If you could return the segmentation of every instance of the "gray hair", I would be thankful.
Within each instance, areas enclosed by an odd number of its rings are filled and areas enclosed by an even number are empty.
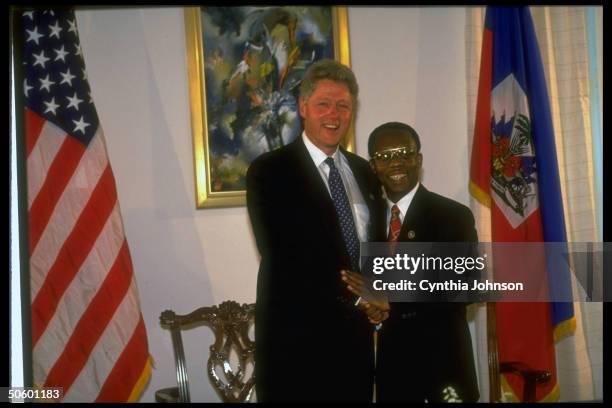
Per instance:
[[[352,70],[348,67],[334,60],[326,59],[322,59],[312,64],[307,70],[302,80],[300,87],[300,96],[306,101],[311,96],[320,80],[330,80],[342,83],[346,85],[353,100],[354,110],[356,110],[359,89],[356,78]]]

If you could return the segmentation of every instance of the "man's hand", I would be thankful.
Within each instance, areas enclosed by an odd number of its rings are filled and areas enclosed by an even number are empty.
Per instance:
[[[347,285],[347,289],[361,298],[357,306],[365,312],[370,322],[374,324],[378,324],[387,319],[389,316],[390,305],[386,297],[380,297],[375,300],[371,293],[366,286],[365,281],[362,275],[357,273],[351,272],[343,269],[341,272],[342,279]]]

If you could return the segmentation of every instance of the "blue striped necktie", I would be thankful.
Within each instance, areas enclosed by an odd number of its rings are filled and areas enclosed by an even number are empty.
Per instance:
[[[347,250],[351,261],[351,268],[354,272],[359,270],[359,240],[346,190],[343,183],[337,168],[332,157],[328,157],[325,162],[329,167],[330,171],[328,181],[332,198],[340,223],[341,229],[345,244]]]

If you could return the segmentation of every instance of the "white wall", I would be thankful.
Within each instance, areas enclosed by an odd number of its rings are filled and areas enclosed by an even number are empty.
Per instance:
[[[370,133],[377,126],[388,121],[399,121],[407,123],[414,127],[421,139],[424,166],[422,182],[432,190],[469,205],[469,196],[467,188],[469,151],[467,143],[465,52],[465,7],[350,7],[349,12],[349,25],[352,66],[359,81],[361,105],[356,124],[357,153],[367,158],[367,140]]]
[[[122,213],[140,293],[142,310],[148,333],[150,351],[155,361],[152,379],[140,401],[152,402],[155,390],[176,384],[170,336],[158,323],[159,314],[167,307],[184,314],[199,306],[210,305],[229,299],[241,302],[254,302],[258,257],[245,208],[195,210],[194,177],[185,56],[183,10],[177,7],[79,10],[77,22],[93,96],[105,134],[109,156],[115,174]],[[424,159],[424,181],[429,188],[467,204],[468,151],[466,129],[464,38],[465,11],[461,8],[390,8],[351,7],[348,12],[352,65],[361,86],[361,106],[356,125],[357,153],[367,158],[367,138],[372,129],[385,121],[398,120],[414,125],[422,140]],[[201,338],[185,338],[188,356],[197,352],[201,360],[191,362],[190,384],[193,401],[219,401],[203,372],[212,335],[205,327]]]

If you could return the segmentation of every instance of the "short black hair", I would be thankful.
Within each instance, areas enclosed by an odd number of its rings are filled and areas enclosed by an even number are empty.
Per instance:
[[[388,122],[379,126],[372,131],[369,137],[368,142],[368,152],[370,157],[372,157],[374,152],[374,146],[377,138],[388,131],[398,131],[403,133],[411,137],[415,143],[417,148],[417,152],[420,152],[421,145],[419,137],[417,132],[410,126],[404,123],[400,122]]]

